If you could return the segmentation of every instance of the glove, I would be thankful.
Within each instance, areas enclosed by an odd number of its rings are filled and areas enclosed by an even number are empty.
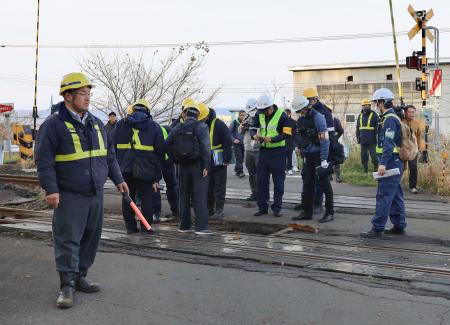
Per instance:
[[[321,163],[321,167],[325,169],[327,169],[329,164],[328,164],[327,160],[322,160]]]

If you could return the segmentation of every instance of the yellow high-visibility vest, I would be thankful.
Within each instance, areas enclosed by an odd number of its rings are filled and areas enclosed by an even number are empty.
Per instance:
[[[263,137],[270,137],[272,138],[279,135],[277,129],[281,116],[283,113],[283,109],[277,109],[277,110],[270,120],[267,125],[265,119],[265,114],[259,114],[260,130],[260,135]],[[266,143],[264,141],[261,145],[266,148],[270,148],[285,147],[285,140],[277,142],[273,143],[274,142]]]
[[[54,157],[56,162],[66,162],[79,160],[94,157],[98,157],[107,156],[107,150],[105,147],[105,143],[100,129],[97,123],[93,126],[97,132],[97,136],[99,145],[99,149],[96,149],[84,151],[82,147],[79,135],[77,133],[75,128],[73,124],[69,122],[64,122],[71,135],[74,147],[74,153],[68,154],[58,154]]]
[[[143,145],[140,140],[139,135],[140,130],[136,129],[132,128],[133,133],[131,141],[133,142],[133,146],[130,141],[130,143],[121,144],[117,144],[116,147],[118,149],[129,149],[134,148],[135,150],[150,151],[154,151],[154,147],[153,146]]]
[[[386,115],[385,115],[381,123],[379,124],[384,125],[385,120],[389,117],[393,117],[400,121],[401,122],[399,117],[396,114],[390,113]],[[383,148],[377,145],[376,149],[376,153],[378,154],[382,154],[383,152]],[[396,146],[395,146],[393,150],[393,153],[399,153],[400,151],[400,147]]]
[[[371,120],[373,116],[374,112],[371,112],[368,119],[367,124],[366,126],[363,126],[363,113],[360,114],[359,125],[359,129],[362,130],[375,130],[375,127],[371,127]]]

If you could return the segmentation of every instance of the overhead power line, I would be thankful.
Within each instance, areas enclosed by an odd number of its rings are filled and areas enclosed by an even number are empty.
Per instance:
[[[271,39],[249,40],[219,41],[215,41],[205,42],[209,47],[226,46],[255,45],[294,43],[316,42],[329,41],[335,41],[361,39],[383,38],[392,36],[391,32],[384,32],[382,33],[370,33],[350,34],[321,36],[316,36],[296,38],[283,38]],[[173,48],[183,46],[194,46],[201,42],[190,42],[186,43],[160,43],[126,44],[86,44],[82,45],[70,44],[44,44],[40,45],[40,48],[58,49],[111,49],[156,48]],[[0,48],[33,48],[36,46],[32,44],[0,44]],[[450,32],[450,28],[440,28],[440,34],[448,33]],[[408,31],[402,31],[397,34],[403,36],[407,35]]]

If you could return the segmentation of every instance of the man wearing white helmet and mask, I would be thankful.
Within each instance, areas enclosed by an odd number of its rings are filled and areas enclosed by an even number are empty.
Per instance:
[[[399,158],[399,154],[402,141],[402,131],[400,119],[395,113],[393,104],[394,94],[388,89],[382,88],[375,91],[372,99],[380,113],[380,124],[377,134],[377,145],[376,149],[379,164],[378,168],[378,172],[380,176],[384,175],[387,170],[398,168],[400,172],[399,175],[395,175],[378,179],[378,188],[376,198],[376,205],[375,214],[371,221],[372,227],[370,231],[361,234],[361,237],[368,238],[380,238],[385,233],[400,235],[404,234],[406,226],[404,201],[402,188],[400,183],[404,168],[404,162]],[[385,227],[388,217],[389,217],[394,227],[385,231]]]
[[[300,138],[300,148],[304,161],[304,178],[302,194],[302,202],[301,206],[303,209],[299,216],[293,218],[293,220],[311,220],[313,217],[313,205],[316,187],[318,183],[325,194],[325,213],[319,222],[328,222],[334,220],[334,211],[333,192],[329,176],[332,171],[332,167],[327,161],[330,145],[328,131],[325,117],[314,109],[306,97],[302,96],[297,96],[292,103],[293,108],[300,116],[297,122],[297,128]]]
[[[254,125],[253,121],[256,114],[257,108],[257,100],[254,98],[249,98],[246,104],[246,108],[247,116],[241,124],[237,130],[243,135],[243,141],[245,152],[245,165],[249,174],[249,181],[251,190],[251,194],[247,201],[256,201],[256,191],[257,187],[256,174],[256,170],[258,159],[259,151],[261,144],[253,139],[250,134],[252,129],[255,133],[257,129]]]
[[[282,199],[284,192],[284,188],[286,161],[286,137],[293,135],[289,119],[285,112],[274,104],[272,99],[265,95],[261,95],[257,101],[257,112],[254,121],[258,131],[251,131],[253,139],[261,143],[257,167],[257,197],[258,211],[253,215],[258,216],[268,214],[269,188],[270,174],[274,183],[274,192],[273,203],[271,207],[274,217],[281,217]]]

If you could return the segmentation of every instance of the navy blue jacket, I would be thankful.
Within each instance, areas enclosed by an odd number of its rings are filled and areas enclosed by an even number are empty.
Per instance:
[[[344,130],[340,121],[337,117],[335,117],[333,118],[335,130],[336,141],[337,140],[344,134]]]
[[[329,153],[330,145],[330,141],[328,138],[324,140],[319,140],[318,135],[320,133],[327,133],[327,126],[326,121],[324,115],[321,114],[313,109],[308,112],[306,116],[300,116],[297,122],[297,129],[300,135],[300,146],[302,155],[306,156],[315,154],[319,153],[321,160],[327,160]],[[315,135],[313,136],[318,138],[311,139],[308,135],[308,130],[311,129],[310,131],[315,130]]]
[[[224,164],[229,164],[232,158],[232,146],[233,144],[229,129],[223,121],[219,119],[216,119],[211,146],[215,146],[221,144],[223,149],[223,160]],[[214,109],[210,109],[210,112],[208,118],[205,123],[207,124],[209,131],[211,126],[212,120],[216,118],[216,113]],[[212,156],[212,151],[211,154],[211,159],[213,159]],[[241,140],[242,145],[244,140]],[[237,127],[236,130],[237,133]]]
[[[89,112],[85,125],[75,120],[62,101],[55,108],[55,113],[49,116],[41,126],[37,136],[35,152],[39,180],[47,195],[62,192],[72,192],[91,195],[102,192],[108,175],[116,185],[122,183],[123,179],[117,161],[113,145],[106,133],[103,123]],[[74,125],[76,132],[80,139],[81,146],[84,151],[99,149],[99,143],[94,124],[98,125],[107,150],[107,156],[93,157],[73,161],[61,162],[56,162],[54,157],[58,154],[70,154],[75,152],[72,136],[64,122],[68,122]]]
[[[394,109],[390,109],[380,116],[380,126],[378,129],[378,147],[383,149],[382,154],[378,154],[378,160],[380,165],[388,166],[391,163],[398,158],[398,153],[394,153],[393,151],[396,146],[400,148],[402,140],[402,133],[401,126],[399,118],[393,117],[391,116],[386,118],[386,114],[395,114]]]
[[[243,136],[238,130],[240,123],[238,120],[233,120],[230,124],[229,129],[232,139],[234,140],[236,139],[240,141],[240,143],[238,143],[243,145]]]
[[[379,121],[379,117],[377,113],[372,110],[366,111],[362,110],[358,117],[356,121],[356,134],[357,142],[364,145],[372,145],[377,143],[377,138],[376,138]],[[374,128],[371,130],[365,129],[361,129],[361,127],[369,127]],[[372,117],[368,126],[369,118],[372,113]],[[361,116],[362,118],[362,126],[361,123]]]
[[[133,132],[133,128],[139,130],[139,138],[142,145],[150,146],[154,146],[154,151],[145,151],[139,150],[139,154],[145,154],[147,158],[158,164],[155,173],[156,171],[156,179],[158,182],[161,178],[161,168],[166,150],[166,146],[160,126],[149,117],[148,119],[136,123],[132,123],[129,118],[125,118],[116,123],[116,126],[112,132],[112,139],[116,148],[118,144],[126,144],[131,142]],[[133,170],[133,164],[137,150],[132,148],[128,149],[117,149],[117,159],[119,163],[122,174],[132,174]]]
[[[334,129],[334,122],[332,114],[330,109],[320,102],[317,102],[313,107],[316,111],[322,114],[325,118],[327,129],[330,134],[330,138],[334,136],[335,127]]]
[[[201,168],[204,169],[209,169],[209,167],[211,156],[211,147],[209,137],[209,131],[207,125],[204,123],[199,123],[194,129],[194,133],[198,140],[200,152]],[[187,127],[192,124],[198,122],[195,118],[191,117],[187,117],[184,123],[177,123],[175,127],[170,132],[166,141],[167,145],[171,148],[174,144],[173,135],[179,128],[183,127]]]
[[[297,122],[293,119],[289,117],[289,122],[292,129],[292,135],[286,137],[286,147],[291,150],[298,146],[299,142],[299,136],[297,130]]]

